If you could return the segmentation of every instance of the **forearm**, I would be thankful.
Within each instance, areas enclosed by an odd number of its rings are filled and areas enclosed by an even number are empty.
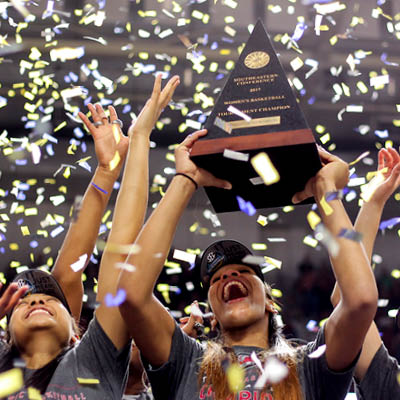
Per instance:
[[[363,204],[358,214],[354,227],[354,230],[362,234],[362,241],[368,259],[370,263],[376,236],[379,228],[379,224],[383,209],[383,205],[372,200]],[[331,297],[331,302],[334,307],[340,302],[340,291],[336,282]]]
[[[156,281],[163,268],[178,222],[186,207],[195,189],[193,182],[182,176],[176,176],[172,181],[166,193],[140,233],[136,242],[139,246],[140,250],[137,254],[133,254],[128,257],[127,262],[135,267],[134,271],[130,272],[123,270],[120,277],[119,286],[127,292],[127,301],[133,305],[138,306],[147,302],[152,295]]]
[[[143,224],[147,208],[148,196],[148,173],[149,139],[144,135],[135,135],[130,138],[129,148],[123,178],[117,199],[112,223],[112,227],[102,259],[101,267],[99,273],[99,279],[98,300],[101,301],[105,294],[109,292],[114,293],[116,289],[119,271],[115,266],[116,263],[125,261],[127,254],[125,245],[133,244]]]
[[[88,262],[96,242],[102,217],[109,200],[114,184],[118,176],[118,171],[108,171],[98,166],[94,175],[84,195],[76,220],[71,223],[55,263],[52,273],[63,288],[68,301],[71,307],[74,317],[79,318],[81,307],[81,298],[83,293],[82,276],[83,271]],[[78,261],[80,257],[86,255],[86,260],[81,269],[74,271],[70,266]],[[105,191],[103,192],[96,188],[93,184]]]
[[[379,227],[380,220],[383,212],[384,204],[371,200],[368,202],[364,202],[358,214],[354,227],[356,231],[362,233],[362,239],[365,250],[369,261],[371,261],[372,255],[373,250],[376,237]]]
[[[333,212],[328,216],[321,205],[320,201],[327,192],[336,191],[336,188],[331,186],[326,182],[317,182],[316,195],[319,201],[317,201],[322,220],[325,226],[337,240],[339,245],[339,252],[335,257],[331,257],[332,267],[342,295],[342,305],[346,306],[349,310],[358,308],[368,304],[373,314],[373,304],[377,299],[377,291],[374,277],[369,264],[364,248],[360,242],[338,237],[341,230],[344,229],[352,230],[353,226],[340,200],[338,199],[333,200],[328,203]]]

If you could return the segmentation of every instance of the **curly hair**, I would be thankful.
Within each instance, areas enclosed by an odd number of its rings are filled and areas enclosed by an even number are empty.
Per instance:
[[[289,372],[286,378],[278,383],[272,385],[266,384],[262,391],[265,392],[268,387],[272,387],[275,400],[303,400],[302,391],[297,371],[297,365],[302,357],[296,349],[282,334],[282,326],[279,325],[275,314],[270,313],[268,319],[268,340],[269,348],[258,355],[262,359],[266,359],[273,355],[287,366]],[[205,384],[213,389],[215,400],[225,400],[232,397],[233,393],[229,389],[227,377],[224,371],[223,364],[227,361],[230,363],[238,363],[238,359],[232,348],[225,345],[223,336],[219,335],[218,339],[208,342],[206,350],[201,362],[199,371],[198,382],[199,386]],[[266,295],[268,299],[274,301],[269,284],[265,284]]]

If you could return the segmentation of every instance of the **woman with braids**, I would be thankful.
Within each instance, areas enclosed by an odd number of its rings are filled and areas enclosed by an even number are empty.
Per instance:
[[[363,248],[360,243],[339,237],[340,251],[330,260],[342,294],[341,301],[313,342],[294,350],[280,334],[275,323],[274,303],[259,267],[248,263],[242,258],[250,252],[242,245],[231,241],[216,242],[204,252],[201,262],[201,280],[208,293],[208,299],[221,333],[219,342],[210,342],[206,349],[182,333],[170,315],[153,294],[154,287],[168,253],[178,221],[197,186],[214,186],[229,190],[232,186],[227,182],[216,178],[193,163],[190,158],[191,148],[197,139],[207,133],[203,130],[187,137],[175,151],[176,173],[165,195],[143,228],[136,242],[142,250],[128,257],[127,262],[135,266],[133,271],[122,270],[118,287],[127,291],[127,298],[120,306],[121,313],[141,353],[156,400],[235,399],[274,400],[303,399],[342,399],[346,394],[364,337],[373,318],[377,304],[377,289]],[[308,182],[304,191],[296,194],[292,200],[299,202],[314,195],[320,211],[323,224],[336,237],[342,229],[353,228],[338,196],[329,202],[330,212],[324,213],[326,192],[336,192],[348,182],[348,166],[338,158],[320,149],[319,153],[324,165],[317,175]],[[275,383],[267,381],[261,389],[255,388],[256,379],[261,373],[255,365],[253,351],[262,360],[274,355],[288,366],[289,373],[285,380]],[[245,386],[236,393],[228,387],[226,368],[233,362],[239,362],[246,372]],[[309,354],[326,343],[326,351],[319,357],[310,359]],[[353,263],[358,268],[349,268]]]

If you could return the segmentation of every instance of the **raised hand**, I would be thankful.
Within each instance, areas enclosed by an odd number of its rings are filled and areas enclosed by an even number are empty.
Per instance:
[[[19,288],[17,283],[13,281],[7,288],[3,294],[0,298],[0,320],[9,312],[14,308],[21,298],[25,295],[29,288],[29,287],[25,285]],[[3,286],[0,282],[0,288]]]
[[[155,79],[152,94],[150,98],[146,103],[144,107],[141,111],[136,121],[133,121],[128,131],[128,136],[141,133],[149,136],[163,109],[167,106],[171,99],[177,86],[179,85],[180,81],[179,76],[173,76],[168,82],[161,92],[161,81],[162,77],[159,73]]]
[[[197,166],[190,158],[190,152],[195,142],[201,137],[207,135],[207,130],[204,129],[187,136],[185,140],[175,149],[175,153],[176,173],[182,173],[189,176],[200,186],[212,186],[231,190],[232,186],[228,181],[217,178],[207,171]]]
[[[122,167],[127,151],[129,143],[128,137],[123,134],[115,109],[111,106],[108,107],[110,117],[108,118],[104,110],[100,104],[89,104],[88,108],[92,116],[93,124],[86,115],[81,112],[77,113],[94,138],[96,156],[100,167],[106,170],[115,170],[118,174]]]
[[[378,171],[385,169],[386,171],[382,173],[383,177],[383,181],[377,185],[369,201],[372,201],[384,205],[385,203],[396,189],[400,186],[400,156],[398,152],[393,148],[389,148],[387,149],[381,149],[378,154]]]
[[[333,155],[325,150],[320,146],[318,146],[318,152],[323,166],[314,177],[309,180],[306,185],[304,190],[295,194],[292,199],[293,204],[298,203],[308,198],[316,195],[317,185],[318,183],[322,182],[329,186],[330,190],[338,190],[343,188],[347,184],[349,177],[349,171],[348,164],[346,163],[338,157]]]

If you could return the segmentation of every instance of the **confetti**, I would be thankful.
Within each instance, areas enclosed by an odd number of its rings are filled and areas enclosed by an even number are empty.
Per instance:
[[[173,258],[178,260],[187,262],[190,264],[194,263],[196,259],[196,254],[191,254],[181,250],[175,249],[173,254]]]
[[[234,160],[247,162],[249,159],[249,154],[235,151],[227,149],[224,149],[223,156],[226,158],[232,159]]]
[[[107,293],[104,298],[104,302],[107,307],[117,307],[125,301],[126,297],[126,293],[123,289],[119,289],[114,297],[111,293]]]
[[[392,218],[388,220],[380,222],[379,229],[383,231],[384,230],[388,228],[390,229],[394,227],[396,225],[400,223],[400,217],[395,217],[397,218]]]
[[[258,379],[255,384],[255,388],[260,389],[264,387],[267,382],[272,384],[276,384],[286,378],[289,372],[287,366],[275,357],[271,356],[266,360],[264,368],[262,373]]]
[[[108,193],[107,191],[101,188],[93,182],[90,184],[93,186],[98,190],[103,193],[107,195]]]
[[[256,213],[256,209],[255,208],[250,201],[247,201],[240,197],[241,196],[236,196],[240,210],[250,216],[252,216]]]
[[[338,237],[342,237],[348,239],[358,242],[362,242],[362,239],[363,235],[357,231],[346,229],[343,228],[340,232],[339,231]]]
[[[279,181],[280,180],[280,176],[278,172],[272,163],[269,157],[265,152],[262,152],[251,158],[251,164],[255,170],[263,180],[266,185],[270,185]]]
[[[267,217],[263,216],[264,215],[259,215],[257,219],[257,223],[261,225],[261,226],[265,226],[268,224],[268,220]]]
[[[234,363],[236,364],[230,364],[226,370],[226,374],[228,382],[229,389],[232,393],[236,393],[243,389],[245,384],[244,379],[245,381],[245,372],[243,368],[238,364]]]
[[[100,383],[99,379],[93,378],[83,378],[77,377],[77,380],[79,384],[84,385],[96,385],[100,384]]]
[[[137,269],[132,265],[127,263],[118,262],[115,264],[115,268],[127,271],[128,272],[133,272]]]
[[[227,110],[232,113],[238,116],[246,121],[251,121],[252,118],[235,107],[231,105],[230,105]]]
[[[0,396],[5,397],[10,395],[18,391],[23,387],[24,383],[22,370],[18,368],[13,369],[9,370],[0,374]]]
[[[79,257],[78,261],[70,265],[71,269],[75,272],[77,272],[84,268],[85,267],[88,256],[87,254],[83,254],[83,255]]]
[[[316,350],[309,354],[308,355],[309,358],[318,358],[322,356],[325,353],[326,349],[326,345],[320,345]]]

